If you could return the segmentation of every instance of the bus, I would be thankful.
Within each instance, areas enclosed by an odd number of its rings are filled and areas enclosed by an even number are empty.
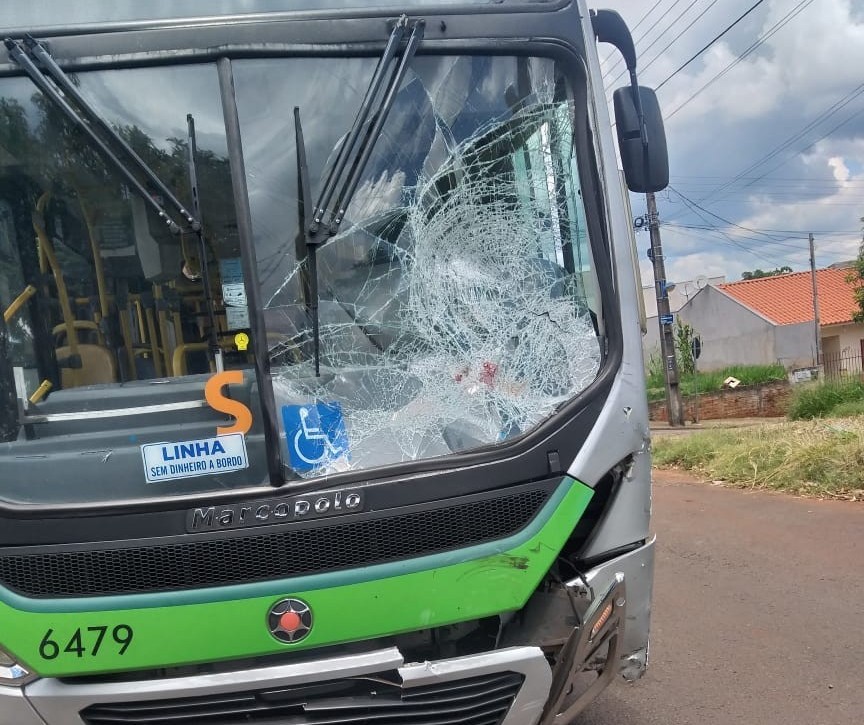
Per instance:
[[[656,95],[638,82],[633,39],[619,14],[574,0],[234,0],[165,2],[32,0],[0,9],[0,536],[0,725],[291,723],[543,724],[571,722],[613,679],[638,679],[647,667],[653,570],[649,433],[641,341],[644,320],[628,192],[657,192],[668,184],[666,141]],[[601,78],[598,45],[624,58],[629,82],[614,93],[612,124]]]

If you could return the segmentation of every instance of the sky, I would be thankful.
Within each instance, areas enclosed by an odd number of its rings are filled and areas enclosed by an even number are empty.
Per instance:
[[[670,157],[671,185],[657,197],[669,280],[681,282],[704,275],[740,279],[742,271],[788,266],[797,271],[809,268],[808,232],[814,233],[818,267],[855,258],[861,241],[864,200],[864,0],[589,0],[589,6],[618,9],[632,29],[639,57],[640,83],[656,88],[664,112]],[[75,16],[77,6],[52,0],[33,0],[21,11],[53,23]],[[608,96],[626,81],[620,56],[609,44],[599,48]],[[178,14],[182,8],[200,6],[201,0],[154,0],[146,6],[154,15]],[[316,5],[316,0],[230,0],[233,8],[245,2],[250,9]],[[138,17],[143,6],[138,0],[116,0],[110,19]],[[637,233],[643,282],[652,284],[647,231]],[[202,140],[220,137],[202,113],[196,120]],[[634,215],[645,214],[644,196],[632,196]],[[211,0],[207,7],[214,13],[227,6],[227,0]],[[747,16],[715,42],[710,42],[749,9]],[[0,2],[0,26],[7,12]],[[214,124],[222,122],[219,112],[213,113]],[[317,0],[332,5],[344,0]],[[377,0],[388,5],[398,0]]]
[[[618,10],[628,23],[636,40],[640,84],[657,88],[664,115],[670,156],[670,188],[657,196],[668,280],[683,281],[702,276],[724,275],[728,281],[740,280],[742,271],[790,266],[795,272],[809,268],[808,233],[814,233],[817,267],[855,258],[861,239],[864,202],[864,0],[766,0],[682,70],[677,70],[750,8],[758,0],[598,0],[590,5]],[[608,95],[627,81],[617,51],[605,44],[599,51]],[[643,282],[650,285],[654,279],[647,256],[648,233],[637,233]],[[645,214],[644,196],[632,196],[634,215]]]

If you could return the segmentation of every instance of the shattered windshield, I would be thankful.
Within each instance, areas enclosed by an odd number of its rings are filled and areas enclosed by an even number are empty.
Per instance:
[[[568,85],[555,61],[499,56],[415,57],[371,154],[339,232],[316,250],[321,374],[315,375],[308,256],[303,253],[292,108],[301,108],[312,191],[316,196],[360,105],[376,63],[372,58],[245,60],[233,64],[269,353],[282,433],[282,458],[295,474],[304,477],[448,455],[501,443],[531,430],[592,383],[600,368],[603,324],[575,150],[574,117],[585,110],[585,90]]]

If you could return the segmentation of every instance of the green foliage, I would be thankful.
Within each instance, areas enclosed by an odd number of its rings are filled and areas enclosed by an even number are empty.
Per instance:
[[[792,399],[788,415],[791,420],[801,420],[825,417],[832,413],[834,409],[843,404],[864,401],[864,382],[857,380],[846,380],[844,381],[830,381],[802,386],[797,389]]]
[[[771,270],[763,270],[758,268],[752,271],[744,271],[742,274],[742,280],[749,280],[762,278],[781,275],[783,274],[792,273],[792,268],[786,265]]]
[[[679,373],[682,376],[693,375],[696,367],[696,362],[693,357],[692,349],[693,341],[697,336],[694,327],[688,323],[684,323],[678,316],[674,330],[674,340]]]
[[[841,403],[833,407],[829,413],[829,417],[840,418],[864,416],[864,400],[857,400],[855,401],[849,401]]]
[[[0,147],[10,150],[19,161],[26,163],[27,179],[36,180],[40,187],[31,191],[33,204],[43,191],[52,190],[56,199],[65,196],[78,199],[82,205],[92,204],[97,198],[102,206],[110,199],[120,199],[120,190],[125,182],[79,130],[44,96],[37,94],[32,99],[38,113],[34,119],[29,119],[23,106],[15,99],[0,99]],[[162,142],[152,138],[136,125],[116,125],[114,129],[188,208],[192,202],[188,174],[188,143],[186,139],[168,138]],[[198,180],[201,193],[202,214],[211,229],[222,229],[234,223],[233,198],[228,159],[205,149],[198,148],[196,158]]]
[[[787,379],[786,369],[780,364],[770,365],[739,365],[729,366],[721,370],[704,372],[699,370],[695,375],[682,375],[680,379],[680,388],[683,396],[687,396],[720,390],[725,379],[731,376],[740,380],[742,385],[758,385]],[[665,383],[662,369],[653,371],[649,364],[647,379],[648,397],[649,401],[663,400],[665,396]]]
[[[733,377],[741,381],[741,385],[747,386],[764,384],[772,382],[787,380],[788,376],[786,369],[780,363],[761,365],[736,365],[728,366],[720,370],[698,373],[700,393],[719,390],[723,387],[723,381],[729,377]]]
[[[853,319],[856,323],[860,323],[864,322],[864,241],[859,248],[859,252],[852,269],[846,279],[847,283],[852,284],[854,298],[858,307],[857,311],[853,313]],[[861,221],[864,221],[863,217]]]
[[[28,200],[28,215],[44,192],[52,191],[46,218],[65,218],[67,224],[84,223],[88,214],[97,224],[126,217],[129,213],[126,199],[127,183],[93,146],[91,142],[43,95],[35,94],[32,101],[36,111],[32,118],[17,99],[0,99],[0,148],[8,150],[26,168],[18,189]],[[192,202],[188,173],[188,141],[184,138],[153,139],[137,125],[116,125],[114,129],[187,208],[191,208]],[[227,159],[207,149],[197,148],[196,167],[201,200],[201,211],[210,244],[214,235],[236,227],[229,163]],[[69,278],[83,280],[92,276],[89,250],[74,248],[61,263]],[[184,244],[184,259],[192,274],[199,271],[198,250]],[[90,294],[84,286],[70,291],[83,295]],[[63,247],[58,247],[58,255],[63,255]]]
[[[646,370],[648,381],[660,381],[661,386],[663,380],[664,370],[662,358],[659,348],[656,347],[649,353],[646,364]]]
[[[680,436],[656,437],[653,444],[654,464],[679,467],[694,471],[714,480],[738,487],[777,489],[802,495],[861,500],[864,496],[864,419],[847,419],[832,423],[817,421],[771,424],[744,428],[707,430]]]

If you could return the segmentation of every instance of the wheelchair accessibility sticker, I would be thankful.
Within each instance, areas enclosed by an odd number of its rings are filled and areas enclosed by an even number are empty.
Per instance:
[[[340,403],[317,402],[304,405],[282,407],[282,415],[291,465],[297,472],[308,472],[342,459],[349,460],[349,443]]]

